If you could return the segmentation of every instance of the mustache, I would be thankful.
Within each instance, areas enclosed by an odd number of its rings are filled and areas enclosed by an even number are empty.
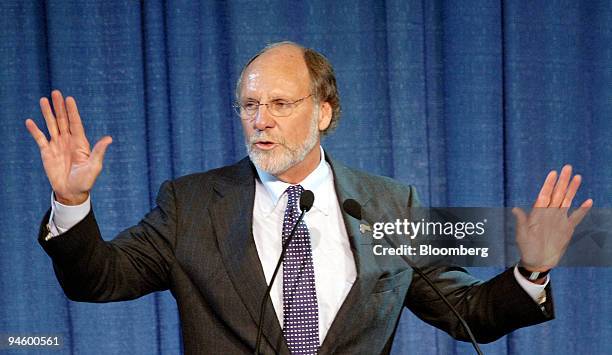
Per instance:
[[[265,132],[259,131],[261,132],[256,132],[249,136],[248,139],[248,143],[250,144],[254,144],[258,142],[266,141],[271,142],[285,146],[285,140],[281,137],[276,137],[272,135]]]

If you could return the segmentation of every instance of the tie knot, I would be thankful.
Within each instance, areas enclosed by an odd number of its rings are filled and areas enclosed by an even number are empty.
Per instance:
[[[299,200],[301,195],[304,190],[302,186],[300,185],[290,185],[286,190],[286,191],[288,195],[288,206],[296,206],[299,204]]]

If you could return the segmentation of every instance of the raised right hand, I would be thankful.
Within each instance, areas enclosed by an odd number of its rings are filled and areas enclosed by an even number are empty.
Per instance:
[[[111,136],[106,136],[99,140],[91,151],[74,98],[68,97],[64,100],[59,90],[53,90],[52,95],[54,114],[51,109],[48,99],[44,97],[40,99],[40,107],[45,120],[50,137],[49,141],[32,119],[27,119],[25,123],[28,130],[40,148],[41,157],[45,171],[54,192],[56,200],[62,204],[71,205],[81,204],[87,200],[89,193],[102,169],[104,155],[108,146],[113,142]]]

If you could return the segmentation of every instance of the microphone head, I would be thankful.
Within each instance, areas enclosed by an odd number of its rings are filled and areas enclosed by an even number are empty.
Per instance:
[[[308,190],[304,190],[301,195],[300,198],[299,204],[300,206],[300,210],[307,212],[312,208],[314,201],[314,195],[312,191]]]
[[[345,212],[354,218],[360,220],[362,220],[362,208],[360,204],[360,203],[353,199],[348,199],[343,202],[343,208]]]

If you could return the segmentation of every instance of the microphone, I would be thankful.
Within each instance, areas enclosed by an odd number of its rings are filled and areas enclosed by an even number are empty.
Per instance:
[[[476,340],[469,326],[465,320],[443,294],[440,290],[422,270],[418,267],[405,255],[398,255],[419,275],[423,278],[426,282],[436,293],[458,319],[468,335],[473,346],[477,354],[482,355],[482,353]],[[343,202],[343,210],[352,217],[358,220],[362,220],[371,225],[370,221],[366,220],[363,215],[363,209],[360,203],[353,199],[348,199]],[[397,244],[383,232],[383,239],[394,248],[398,248]]]
[[[306,212],[307,212],[312,208],[314,201],[314,195],[312,191],[308,190],[304,190],[300,195],[299,206],[301,212],[287,239],[283,245],[282,250],[271,279],[261,303],[256,345],[255,351],[255,355],[260,355],[260,350],[264,316],[268,298],[269,298],[271,289],[276,277],[287,250],[294,236],[298,226],[302,220]]]
[[[300,197],[299,206],[301,211],[303,211],[302,214],[309,211],[312,207],[314,202],[314,195],[312,191],[308,190],[304,190],[301,195]]]
[[[348,199],[343,202],[343,207],[344,211],[350,215],[352,217],[358,220],[363,220],[362,215],[362,208],[360,204],[360,203],[353,199]]]

